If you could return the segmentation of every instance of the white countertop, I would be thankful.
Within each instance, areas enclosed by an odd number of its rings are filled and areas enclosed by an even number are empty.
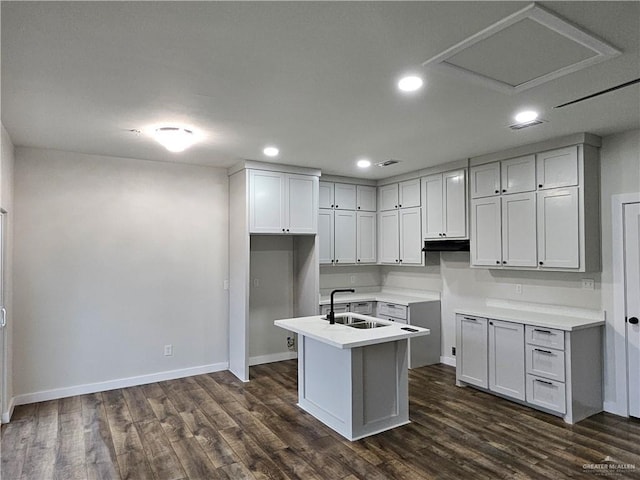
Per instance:
[[[538,327],[557,329],[565,331],[571,331],[604,325],[604,318],[595,318],[588,316],[579,317],[555,312],[548,312],[528,310],[518,310],[488,306],[478,307],[456,309],[456,314],[466,315],[530,325]]]
[[[371,301],[392,303],[406,306],[410,306],[413,303],[417,303],[433,301],[440,301],[440,293],[431,291],[416,291],[380,290],[380,291],[357,293],[339,293],[334,296],[334,303],[345,303]],[[330,304],[330,295],[322,295],[320,298],[320,305]]]
[[[373,317],[355,314],[336,314],[336,318],[348,315],[353,315],[365,319],[373,320],[388,326],[368,329],[357,329],[349,326],[338,324],[331,325],[320,315],[277,320],[273,323],[279,327],[300,334],[341,349],[346,349],[406,339],[418,336],[429,335],[429,329],[387,321]],[[408,327],[419,331],[417,332],[402,331],[402,327]]]

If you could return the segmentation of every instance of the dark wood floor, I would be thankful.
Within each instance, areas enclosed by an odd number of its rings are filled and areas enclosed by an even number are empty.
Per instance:
[[[526,479],[601,478],[595,472],[583,469],[584,464],[598,464],[610,456],[616,464],[636,465],[635,471],[609,471],[609,478],[640,478],[640,422],[602,413],[571,427],[555,417],[467,388],[454,387],[454,369],[441,365],[410,370],[410,425],[354,442],[347,441],[296,407],[296,361],[288,361],[251,368],[252,381],[244,385],[228,372],[224,372],[17,407],[11,423],[1,428],[2,480],[91,479],[158,479],[162,480],[230,478],[283,479],[442,479],[509,478]]]

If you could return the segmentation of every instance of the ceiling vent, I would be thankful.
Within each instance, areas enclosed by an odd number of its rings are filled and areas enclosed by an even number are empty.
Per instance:
[[[422,65],[426,67],[437,67],[484,86],[509,94],[520,92],[620,55],[619,50],[536,4],[532,4],[501,20],[426,61]]]
[[[399,163],[399,162],[400,161],[391,159],[386,161],[377,163],[376,164],[377,167],[386,167]]]
[[[509,125],[509,128],[513,130],[519,130],[533,126],[541,124],[546,122],[543,120],[539,119],[524,123],[518,123],[511,125]]]

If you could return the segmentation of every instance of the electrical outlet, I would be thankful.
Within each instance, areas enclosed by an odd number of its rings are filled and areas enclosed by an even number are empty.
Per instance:
[[[167,356],[172,356],[173,354],[173,352],[172,345],[170,344],[164,346],[164,355]]]
[[[292,351],[295,350],[295,341],[294,337],[288,336],[287,339],[287,346],[288,350]]]
[[[253,282],[253,286],[256,287],[260,287],[260,280],[258,278],[254,278]]]
[[[224,280],[223,283],[223,288],[224,290],[228,290],[229,288],[229,280]]]
[[[457,347],[453,346],[451,348],[451,354],[452,356],[456,356],[456,348]]]
[[[590,290],[594,290],[594,288],[595,284],[594,279],[582,279],[582,288],[585,289]]]
[[[523,289],[522,284],[516,284],[516,294],[522,295]]]

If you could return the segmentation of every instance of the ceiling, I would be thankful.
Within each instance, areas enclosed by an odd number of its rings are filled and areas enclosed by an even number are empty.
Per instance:
[[[528,2],[2,2],[1,23],[2,121],[16,146],[29,146],[103,155],[227,167],[242,159],[263,160],[262,147],[276,143],[282,153],[274,162],[320,168],[324,173],[376,179],[567,134],[585,132],[604,135],[640,127],[640,88],[638,84],[560,109],[555,106],[640,77],[640,2],[540,2],[543,6],[623,51],[617,57],[516,94],[502,93],[422,63],[525,6]],[[190,125],[204,135],[203,141],[183,153],[172,154],[146,136],[129,131],[165,123]],[[546,123],[518,131],[508,129],[515,113],[525,107],[538,109]],[[428,85],[415,95],[401,94],[394,86],[400,75],[409,71],[421,73]],[[393,159],[402,161],[391,167],[360,170],[354,164],[362,156],[377,162]]]

